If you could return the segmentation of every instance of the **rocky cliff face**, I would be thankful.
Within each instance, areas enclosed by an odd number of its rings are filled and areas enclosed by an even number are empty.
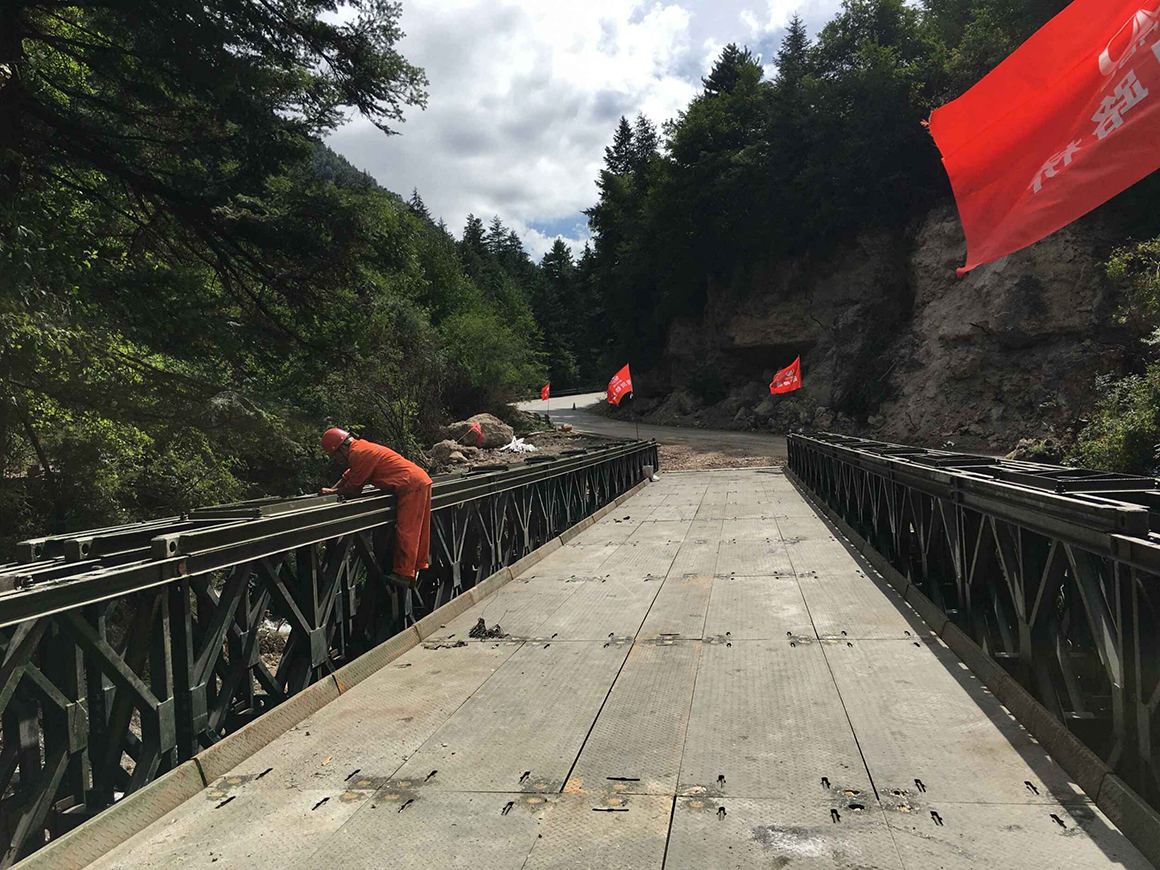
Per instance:
[[[736,279],[731,287],[712,286],[702,318],[675,321],[670,328],[665,366],[640,380],[636,411],[662,423],[786,431],[806,427],[846,430],[897,441],[935,445],[953,441],[958,448],[1007,450],[1020,438],[1044,436],[1070,423],[1092,403],[1094,379],[1101,373],[1120,373],[1135,336],[1113,321],[1118,301],[1100,266],[1117,238],[1098,216],[1085,219],[1028,249],[956,279],[954,270],[965,260],[965,243],[955,210],[950,204],[937,208],[909,232],[867,234],[824,257],[780,262]],[[767,385],[774,371],[801,354],[804,389],[787,396],[770,397]]]

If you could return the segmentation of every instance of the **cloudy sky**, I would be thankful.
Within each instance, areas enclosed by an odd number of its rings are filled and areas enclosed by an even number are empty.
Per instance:
[[[439,0],[403,0],[402,26],[407,35],[399,46],[406,59],[425,68],[431,83],[428,109],[410,111],[400,135],[388,137],[361,119],[346,124],[329,141],[330,145],[385,186],[407,197],[416,187],[434,216],[443,218],[458,237],[469,212],[488,220],[496,214],[520,234],[529,253],[537,260],[559,235],[579,250],[589,232],[582,211],[597,199],[595,180],[619,116],[643,112],[658,124],[681,110],[700,87],[700,81],[724,45],[731,41],[746,45],[769,65],[794,11],[804,18],[811,36],[835,13],[839,0]]]

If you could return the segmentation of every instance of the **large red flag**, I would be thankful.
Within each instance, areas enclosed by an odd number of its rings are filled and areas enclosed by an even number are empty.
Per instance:
[[[1080,217],[1160,167],[1160,0],[1075,0],[962,97],[934,111],[929,124],[953,187],[967,241],[967,262],[959,274],[1030,245]]]
[[[800,363],[800,356],[791,365],[777,372],[770,385],[770,394],[778,394],[790,392],[799,389],[802,385]]]
[[[550,393],[550,382],[542,387],[540,392],[541,400],[545,401],[549,399]]]
[[[607,399],[608,403],[619,406],[622,396],[628,393],[631,393],[633,388],[629,366],[626,364],[620,371],[613,376],[609,383],[607,391]]]

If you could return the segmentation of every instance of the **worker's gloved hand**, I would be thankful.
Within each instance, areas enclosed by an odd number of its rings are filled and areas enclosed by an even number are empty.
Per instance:
[[[336,494],[338,491],[336,487],[322,487],[319,492],[320,495]]]

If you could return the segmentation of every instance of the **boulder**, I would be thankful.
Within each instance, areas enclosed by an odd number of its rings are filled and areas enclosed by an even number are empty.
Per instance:
[[[833,427],[835,420],[835,415],[829,408],[823,407],[819,407],[814,411],[813,422],[813,427],[819,430],[828,430]]]
[[[485,449],[501,447],[510,443],[515,435],[512,427],[504,423],[492,414],[483,413],[471,416],[466,420],[453,423],[444,430],[444,434],[447,439],[457,442],[465,441],[468,446],[475,446]],[[474,443],[477,436],[469,434],[473,423],[478,423],[482,431],[482,437],[478,444]]]
[[[773,395],[766,395],[756,406],[753,410],[754,415],[759,419],[766,420],[773,416],[777,407],[778,401]]]
[[[450,462],[466,462],[470,458],[477,456],[479,452],[478,448],[462,445],[450,440],[444,440],[433,445],[429,452],[432,461],[442,464]]]

